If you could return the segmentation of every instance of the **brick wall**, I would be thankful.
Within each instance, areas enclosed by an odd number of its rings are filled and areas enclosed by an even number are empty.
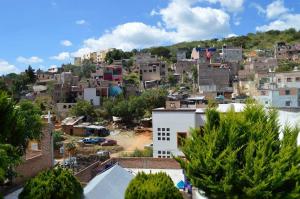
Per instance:
[[[41,171],[48,169],[52,167],[52,159],[53,161],[52,154],[52,149],[51,132],[52,126],[50,129],[47,124],[43,129],[43,136],[40,143],[41,145],[41,154],[37,156],[35,156],[31,158],[25,159],[25,155],[24,158],[24,162],[23,162],[16,168],[16,172],[17,172],[19,176],[13,180],[14,185],[15,184],[20,184],[24,182],[28,179],[35,176],[36,175]]]

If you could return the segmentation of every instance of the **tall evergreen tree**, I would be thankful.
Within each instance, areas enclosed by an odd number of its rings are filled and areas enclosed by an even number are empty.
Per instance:
[[[31,83],[35,83],[37,78],[35,72],[35,71],[31,66],[30,64],[28,67],[29,68],[25,70],[26,75],[28,76],[30,84]]]
[[[192,130],[192,136],[186,140],[185,144],[182,150],[185,155],[186,159],[180,158],[177,159],[185,170],[188,177],[191,181],[193,185],[204,191],[205,195],[210,198],[300,198],[300,149],[297,145],[297,139],[300,129],[287,126],[281,130],[278,120],[277,112],[274,110],[265,111],[261,106],[254,104],[248,104],[243,112],[239,113],[231,111],[225,114],[218,113],[214,108],[207,111],[207,121],[203,129],[196,129]],[[278,139],[281,132],[283,136],[282,139]]]

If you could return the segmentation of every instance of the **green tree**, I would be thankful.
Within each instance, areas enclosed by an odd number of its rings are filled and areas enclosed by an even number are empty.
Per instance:
[[[168,82],[171,86],[175,86],[177,82],[177,81],[174,75],[173,74],[169,74],[167,78]]]
[[[152,55],[157,55],[159,57],[163,57],[167,59],[169,59],[171,56],[170,50],[168,48],[164,47],[154,47],[156,48],[151,48],[150,51]]]
[[[7,179],[11,179],[15,174],[13,171],[13,169],[21,160],[20,156],[16,148],[9,144],[0,144],[0,184],[1,184]],[[1,193],[0,196],[1,198]]]
[[[156,198],[165,199],[183,199],[182,195],[181,194],[178,189],[174,186],[174,184],[172,180],[167,174],[163,173],[150,174],[146,174],[142,172],[143,173],[138,173],[136,176],[130,183],[126,190],[125,195],[125,199],[152,199]]]
[[[0,127],[1,131],[0,136],[0,143],[10,144],[15,147],[17,147],[18,151],[22,154],[24,153],[28,142],[31,139],[39,139],[41,136],[41,131],[42,125],[39,108],[31,102],[25,101],[16,106],[13,101],[13,100],[8,97],[6,93],[0,91]]]
[[[27,69],[26,68],[25,72],[28,77],[29,81],[29,83],[35,83],[37,78],[35,72],[35,70],[29,65]]]
[[[122,50],[118,49],[112,49],[114,50],[110,51],[106,54],[105,61],[106,62],[109,64],[110,64],[115,60],[129,59],[129,58],[133,56],[133,53],[131,52],[123,52]]]
[[[92,104],[84,100],[80,100],[71,108],[70,113],[75,116],[84,116],[88,119],[86,120],[91,120],[95,119],[96,115],[95,110]]]
[[[71,172],[65,169],[59,168],[54,169],[42,172],[35,177],[29,180],[25,185],[23,191],[19,194],[19,199],[33,199],[31,198],[40,199],[79,199],[83,198],[83,190],[78,180],[73,176]]]
[[[271,110],[265,111],[264,107],[254,104],[248,104],[242,113],[237,113],[232,110],[227,113],[222,115],[214,109],[207,110],[207,121],[203,129],[192,130],[192,136],[186,140],[182,149],[186,159],[180,158],[177,159],[186,173],[192,184],[202,190],[210,198],[300,198],[300,151],[297,145],[297,138],[299,133],[299,129],[286,126],[283,130],[283,137],[280,141],[279,136],[281,132],[276,110]]]
[[[166,99],[168,94],[167,90],[159,88],[158,89],[154,89],[146,90],[146,91],[142,93],[141,97],[145,103],[146,104],[145,107],[146,111],[151,112],[152,112],[153,109],[156,108],[164,107],[165,105]]]

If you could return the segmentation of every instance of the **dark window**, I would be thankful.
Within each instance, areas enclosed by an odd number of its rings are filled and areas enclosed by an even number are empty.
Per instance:
[[[170,131],[170,128],[167,128],[167,131]]]
[[[158,151],[158,154],[161,154],[161,151]]]
[[[170,133],[165,134],[168,136],[170,136]]]
[[[178,147],[182,147],[184,144],[185,138],[187,137],[187,133],[183,132],[178,132],[177,135],[177,143]]]
[[[287,78],[287,82],[291,82],[292,80],[292,78]]]
[[[161,131],[161,128],[156,129],[159,131]]]
[[[161,136],[161,133],[158,133],[158,136]]]
[[[169,139],[171,138],[167,137],[167,141],[171,140]]]
[[[162,133],[162,136],[165,136],[165,133]]]
[[[161,140],[161,137],[158,137],[158,140]]]
[[[299,82],[300,81],[300,77],[296,77],[296,81]]]
[[[161,156],[158,156],[158,158],[161,158]]]
[[[286,101],[285,104],[287,106],[291,106],[291,101]]]
[[[162,137],[162,140],[165,140],[165,137]]]
[[[167,154],[170,154],[170,151],[167,151]]]
[[[165,131],[165,128],[162,128],[162,131]]]
[[[162,151],[162,154],[166,154],[166,151]]]
[[[290,90],[285,90],[285,95],[290,95]]]

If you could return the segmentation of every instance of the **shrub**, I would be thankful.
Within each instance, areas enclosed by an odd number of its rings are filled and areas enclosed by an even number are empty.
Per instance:
[[[174,186],[174,184],[172,180],[167,174],[163,173],[150,174],[146,174],[142,172],[143,173],[138,173],[136,177],[132,180],[126,190],[125,197],[125,199],[153,199],[157,198],[164,199],[181,199],[183,198],[181,194],[178,189]]]
[[[65,169],[59,168],[54,169],[42,172],[35,177],[29,180],[25,185],[23,191],[19,194],[19,199],[55,199],[79,199],[83,198],[83,190],[78,180],[73,176],[71,172]]]

